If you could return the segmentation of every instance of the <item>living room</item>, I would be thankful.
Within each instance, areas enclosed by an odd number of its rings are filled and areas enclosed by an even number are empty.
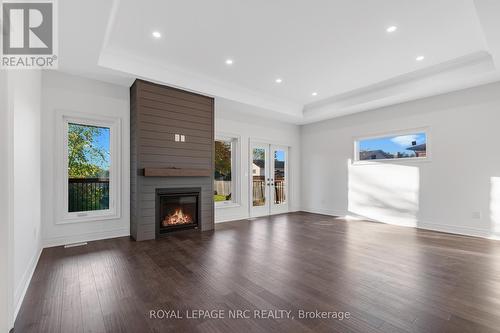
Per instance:
[[[1,222],[0,332],[269,332],[497,332],[500,322],[500,157],[495,148],[500,139],[500,4],[491,0],[385,1],[273,1],[232,2],[228,1],[50,1],[2,2],[2,67],[0,71],[0,217]]]

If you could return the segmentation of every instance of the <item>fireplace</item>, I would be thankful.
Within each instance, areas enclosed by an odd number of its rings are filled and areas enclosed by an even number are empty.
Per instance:
[[[200,197],[201,188],[163,188],[156,190],[156,236],[160,237],[171,231],[186,229],[196,229],[200,224],[199,218],[201,218],[200,209],[201,206]]]

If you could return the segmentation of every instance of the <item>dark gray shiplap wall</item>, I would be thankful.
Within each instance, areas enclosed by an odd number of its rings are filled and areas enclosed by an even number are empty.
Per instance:
[[[195,169],[210,169],[213,176],[214,128],[214,102],[212,98],[140,80],[136,80],[131,88],[131,224],[131,236],[137,240],[155,239],[155,188],[202,187],[201,231],[211,230],[214,226],[213,177],[143,177],[143,168],[167,168],[171,167]],[[175,142],[174,137],[176,133],[186,135],[186,142]]]

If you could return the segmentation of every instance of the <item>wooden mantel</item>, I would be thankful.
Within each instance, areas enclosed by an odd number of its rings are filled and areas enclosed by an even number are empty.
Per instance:
[[[181,168],[144,168],[144,176],[147,177],[208,177],[212,175],[212,170],[208,169],[203,169]]]

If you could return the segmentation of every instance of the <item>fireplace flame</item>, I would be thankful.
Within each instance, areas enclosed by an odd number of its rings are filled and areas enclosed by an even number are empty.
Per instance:
[[[181,208],[177,208],[174,213],[167,216],[165,218],[162,223],[164,227],[168,226],[175,225],[187,224],[192,223],[192,219],[190,215],[183,212]]]

